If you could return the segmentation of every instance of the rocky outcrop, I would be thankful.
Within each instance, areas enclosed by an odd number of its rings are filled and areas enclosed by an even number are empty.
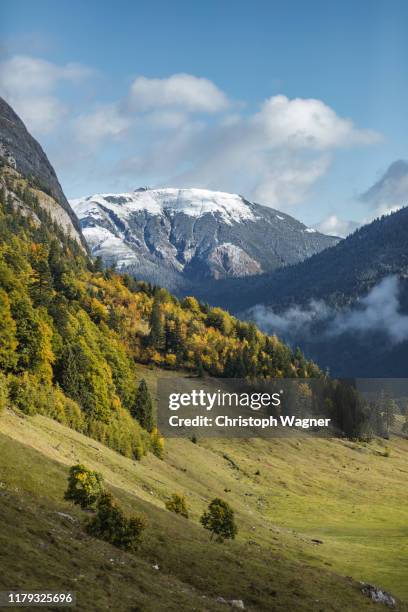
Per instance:
[[[5,100],[0,97],[0,158],[8,165],[29,181],[31,185],[44,193],[44,204],[55,220],[63,225],[65,229],[85,245],[78,220],[71,208],[64,194],[55,172],[41,146],[30,134],[22,121]],[[58,210],[59,206],[63,210]]]
[[[362,592],[374,602],[377,603],[381,603],[390,607],[396,607],[396,599],[389,593],[373,585],[362,583],[363,585]]]

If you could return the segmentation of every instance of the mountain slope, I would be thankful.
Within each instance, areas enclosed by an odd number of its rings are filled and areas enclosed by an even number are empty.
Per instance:
[[[0,370],[0,408],[3,395],[27,414],[48,414],[79,431],[83,431],[129,457],[139,458],[150,450],[160,455],[164,443],[156,428],[144,429],[134,415],[138,382],[136,363],[158,364],[168,370],[208,373],[213,376],[321,376],[319,369],[276,339],[262,334],[253,325],[242,323],[225,312],[200,304],[193,298],[180,301],[163,289],[152,288],[148,284],[108,271],[103,272],[88,256],[64,220],[43,203],[48,199],[61,211],[62,207],[18,171],[10,156],[0,164]]]
[[[360,195],[360,200],[371,207],[372,209],[385,212],[399,208],[402,204],[406,204],[408,200],[408,162],[405,160],[397,160],[391,164],[381,178],[364,193]]]
[[[405,317],[408,313],[408,207],[396,212],[378,219],[356,231],[340,243],[296,265],[277,271],[273,274],[246,279],[233,279],[220,281],[202,290],[211,303],[225,307],[245,318],[254,319],[270,333],[274,331],[281,337],[300,347],[323,368],[328,366],[333,375],[345,377],[408,377],[408,342]]]
[[[261,302],[280,310],[293,304],[300,305],[306,304],[312,299],[325,301],[330,305],[338,307],[344,306],[363,296],[375,285],[387,276],[395,274],[404,278],[408,272],[408,207],[376,220],[362,227],[336,245],[296,265],[279,270],[269,275],[264,275],[249,279],[240,279],[214,283],[211,295],[211,303],[217,303],[235,312],[244,310]]]
[[[396,605],[401,612],[407,610],[406,558],[404,546],[406,518],[405,487],[398,473],[407,469],[406,442],[401,440],[390,441],[391,457],[384,458],[384,447],[375,442],[368,447],[343,440],[331,441],[308,437],[296,444],[289,440],[240,440],[208,441],[170,440],[163,462],[150,455],[136,463],[42,416],[24,418],[7,412],[0,420],[0,458],[1,502],[0,556],[8,560],[0,577],[1,589],[10,588],[10,581],[21,588],[44,588],[44,580],[50,589],[76,590],[80,610],[112,609],[129,612],[138,608],[150,612],[173,610],[229,610],[217,598],[243,600],[246,610],[286,612],[386,610],[362,594],[360,580],[373,582],[404,600]],[[141,548],[134,556],[85,535],[81,526],[87,514],[63,500],[68,468],[76,460],[100,472],[127,512],[142,512],[149,522]],[[198,522],[201,511],[214,496],[226,497],[235,510],[239,531],[237,540],[220,545],[211,541]],[[191,512],[189,521],[165,510],[165,502],[174,491],[184,492]],[[378,495],[379,481],[389,494]],[[234,470],[227,457],[236,462]]]
[[[249,276],[272,271],[283,266],[298,262],[338,242],[338,238],[324,235],[302,224],[286,214],[248,201],[237,195],[198,189],[140,189],[132,193],[118,194],[100,194],[71,201],[72,206],[80,219],[83,232],[94,255],[101,256],[106,264],[115,264],[120,269],[146,280],[183,293],[193,292],[206,279]]]
[[[66,231],[70,231],[71,235],[83,244],[85,244],[81,235],[79,222],[72,210],[63,192],[55,172],[41,146],[30,134],[21,120],[4,99],[0,97],[0,158],[30,182],[41,194],[41,204],[60,225],[64,225]]]
[[[155,289],[126,275],[101,270],[43,204],[45,194],[17,169],[9,152],[0,169],[0,383],[0,530],[1,588],[51,588],[78,591],[81,610],[217,610],[226,605],[216,598],[244,600],[247,610],[337,611],[382,609],[362,594],[362,585],[343,574],[384,583],[405,598],[405,558],[395,553],[395,537],[400,547],[406,524],[403,483],[398,474],[405,471],[404,440],[394,442],[392,459],[378,440],[368,447],[345,440],[252,440],[217,442],[181,440],[164,442],[155,428],[148,431],[140,425],[136,399],[136,386],[143,376],[154,396],[155,378],[185,372],[190,377],[199,372],[217,376],[286,377],[322,377],[321,370],[275,338],[261,333],[254,325],[237,320],[224,311],[201,304],[191,297],[180,301],[163,289]],[[142,548],[132,556],[86,535],[81,524],[89,515],[63,501],[68,466],[80,461],[99,469],[127,512],[143,511],[150,522]],[[222,545],[210,541],[198,518],[215,494],[227,498],[235,509],[240,530],[236,541]],[[181,487],[192,507],[189,522],[164,510],[164,501]],[[388,485],[390,492],[378,500],[378,479]],[[335,414],[344,421],[341,409]],[[350,560],[350,546],[356,555]]]

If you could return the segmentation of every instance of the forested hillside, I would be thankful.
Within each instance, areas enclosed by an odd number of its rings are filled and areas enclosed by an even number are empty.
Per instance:
[[[403,208],[397,212],[379,218],[357,230],[344,240],[296,265],[286,267],[271,274],[242,279],[227,279],[213,283],[211,288],[206,287],[203,291],[212,303],[239,312],[258,304],[270,305],[277,311],[294,304],[299,305],[307,304],[311,300],[324,300],[329,306],[340,307],[348,305],[357,298],[364,295],[386,276],[395,275],[406,277],[408,270],[408,208]]]
[[[217,376],[306,377],[321,375],[317,366],[305,360],[299,351],[295,354],[275,337],[261,334],[253,324],[242,323],[220,309],[201,305],[193,298],[178,300],[165,291],[117,274],[110,270],[102,271],[97,262],[93,263],[78,242],[68,237],[39,204],[39,189],[4,162],[0,170],[0,297],[2,317],[0,331],[0,363],[3,394],[7,391],[13,404],[30,414],[37,412],[47,414],[110,445],[126,455],[139,457],[151,447],[156,448],[158,432],[145,432],[129,414],[134,404],[138,379],[134,363],[154,364],[161,367]]]
[[[406,377],[408,373],[408,345],[405,320],[408,312],[408,208],[403,208],[397,212],[377,219],[356,231],[344,240],[299,264],[277,271],[273,274],[243,279],[231,279],[215,282],[203,291],[212,304],[227,308],[244,319],[257,321],[268,333],[276,333],[294,346],[299,345],[307,356],[316,360],[323,369],[328,368],[334,377]]]
[[[9,153],[0,160],[0,413],[0,525],[1,589],[70,589],[77,593],[80,609],[215,611],[232,607],[251,610],[372,610],[386,607],[371,600],[380,593],[396,604],[396,598],[358,580],[372,580],[401,597],[406,597],[404,554],[395,554],[406,520],[400,474],[407,467],[404,440],[372,439],[377,431],[386,437],[396,421],[398,434],[403,437],[402,417],[388,406],[364,402],[353,387],[331,379],[297,349],[292,350],[275,336],[262,333],[253,323],[242,322],[220,308],[200,303],[194,296],[178,300],[167,291],[105,268],[89,255],[71,217],[53,192]],[[146,397],[162,375],[177,377],[181,374],[192,376],[322,379],[325,408],[340,436],[332,441],[299,432],[299,439],[192,440],[163,440],[153,418],[141,419],[140,388]],[[107,485],[95,508],[78,509],[64,490],[74,471]],[[211,506],[237,517],[229,541],[211,540],[205,529]],[[124,547],[130,528],[139,524],[144,535],[133,547]],[[186,511],[181,515],[171,503],[182,499]],[[101,500],[111,500],[110,512],[103,516]],[[388,495],[378,496],[379,482],[388,486]]]

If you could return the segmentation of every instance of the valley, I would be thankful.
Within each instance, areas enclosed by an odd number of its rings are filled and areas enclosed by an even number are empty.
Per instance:
[[[407,562],[405,474],[408,470],[406,440],[376,441],[368,445],[341,440],[315,440],[306,435],[296,440],[199,440],[196,445],[187,440],[167,440],[164,461],[150,455],[136,463],[43,416],[28,417],[11,411],[0,418],[0,465],[2,525],[0,555],[10,569],[0,580],[2,588],[10,588],[10,582],[21,588],[73,588],[86,609],[143,609],[216,610],[228,609],[216,599],[243,599],[246,610],[382,610],[381,604],[373,604],[361,592],[359,581],[374,583],[403,600],[408,600],[406,585]],[[101,472],[128,512],[141,511],[150,522],[139,554],[133,556],[85,536],[78,522],[84,520],[83,512],[62,500],[68,467],[78,461]],[[236,542],[212,543],[197,521],[202,509],[215,494],[227,499],[236,510],[239,533]],[[164,501],[175,491],[185,493],[191,513],[190,519],[180,518],[164,509]],[[408,609],[401,601],[396,609]],[[20,518],[16,524],[13,519],[15,512]],[[150,372],[151,382],[157,374]]]
[[[262,284],[288,275],[287,291],[303,297],[302,280],[312,278],[316,260],[326,262],[321,268],[330,272],[325,288],[347,276],[346,268],[335,277],[337,254],[365,266],[359,248],[347,250],[349,242],[319,234],[288,216],[245,200],[241,196],[198,190],[144,190],[121,196],[104,195],[79,202],[83,231],[92,237],[88,245],[44,152],[6,102],[0,99],[0,305],[0,555],[0,589],[47,589],[76,591],[80,610],[116,610],[130,612],[247,610],[251,611],[340,612],[389,609],[363,592],[366,582],[391,593],[397,610],[408,611],[406,475],[408,471],[408,447],[400,412],[381,438],[363,428],[366,407],[356,393],[334,380],[298,349],[219,308],[208,305],[198,289],[229,287],[222,300],[237,298],[237,307],[254,305],[260,297],[270,306],[275,292]],[[156,426],[157,381],[163,377],[174,382],[178,376],[201,378],[320,379],[325,383],[327,407],[341,426],[339,438],[321,439],[302,432],[291,438],[204,439],[163,439]],[[93,510],[82,510],[63,498],[70,466],[80,463],[100,473],[126,514],[141,513],[148,522],[140,548],[131,553],[89,534],[84,527]],[[238,526],[237,539],[221,543],[211,538],[200,522],[203,511],[218,497],[230,504]],[[170,512],[165,505],[174,493],[185,496],[190,518]],[[153,283],[164,279],[182,295],[187,286],[201,296],[179,298]],[[244,278],[226,278],[242,272],[239,248],[257,263]],[[397,261],[392,241],[383,258],[386,272]],[[134,263],[123,271],[115,270],[128,252]],[[404,241],[403,232],[387,225],[390,235]],[[141,260],[158,272],[158,277],[138,266]],[[113,258],[103,249],[121,243]]]

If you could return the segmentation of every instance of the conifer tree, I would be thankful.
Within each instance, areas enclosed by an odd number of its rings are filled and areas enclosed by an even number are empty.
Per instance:
[[[396,415],[398,411],[398,407],[395,401],[391,398],[387,398],[384,404],[384,423],[387,431],[395,425]]]
[[[6,370],[6,371],[12,369],[16,364],[17,359],[16,350],[17,346],[16,331],[16,324],[11,314],[10,303],[7,293],[0,288],[0,311],[1,315],[0,320],[0,368]]]
[[[33,300],[36,305],[47,305],[52,297],[52,278],[48,261],[48,250],[41,245],[33,244],[31,250],[31,262],[33,269],[30,291]]]
[[[165,339],[165,332],[164,327],[163,320],[160,307],[160,301],[156,295],[153,302],[150,320],[150,324],[149,345],[158,350],[164,349]]]
[[[134,404],[131,410],[132,416],[139,422],[142,427],[150,433],[153,431],[155,424],[154,422],[152,400],[147,385],[144,379],[142,379],[137,390]]]

